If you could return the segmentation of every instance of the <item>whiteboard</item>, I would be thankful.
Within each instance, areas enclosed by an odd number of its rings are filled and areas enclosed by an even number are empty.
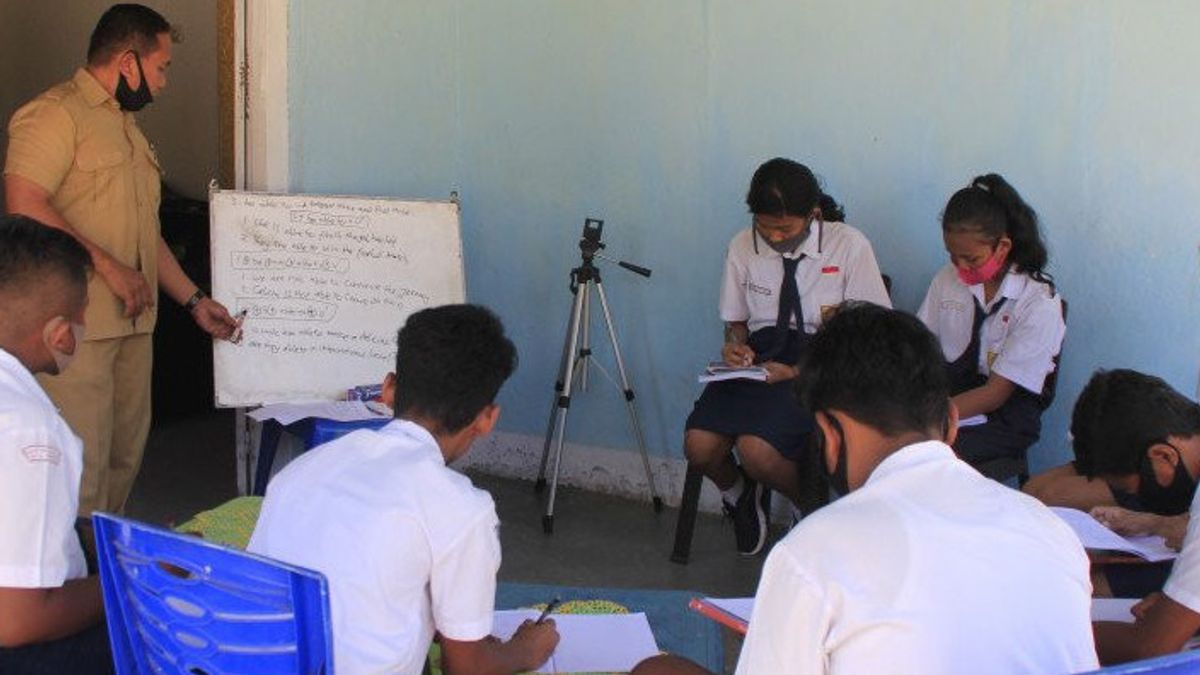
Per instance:
[[[465,301],[465,291],[458,206],[456,202],[412,201],[357,197],[275,194],[214,190],[210,192],[213,296],[233,313],[246,312],[241,343],[214,342],[216,405],[228,407],[342,398],[351,386],[381,382],[385,373],[394,369],[397,331],[411,313],[427,307]]]

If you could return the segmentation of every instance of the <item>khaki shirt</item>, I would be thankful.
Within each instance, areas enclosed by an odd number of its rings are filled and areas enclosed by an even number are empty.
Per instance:
[[[10,139],[4,173],[20,176],[39,185],[51,195],[50,203],[78,232],[123,264],[142,272],[153,292],[157,293],[157,259],[159,239],[160,168],[155,154],[130,113],[121,111],[118,104],[91,74],[81,67],[70,80],[52,88],[19,109],[11,119],[8,130]],[[152,307],[133,319],[123,317],[123,304],[97,274],[89,282],[89,305],[86,312],[86,338],[95,340],[152,332],[157,315]]]

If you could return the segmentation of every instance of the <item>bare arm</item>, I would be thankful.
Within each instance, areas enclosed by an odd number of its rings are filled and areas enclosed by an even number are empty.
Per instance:
[[[1003,405],[1013,393],[1016,387],[1014,383],[992,371],[984,385],[964,392],[952,398],[952,402],[956,405],[962,418],[993,412]]]
[[[1103,480],[1088,478],[1079,474],[1073,464],[1068,463],[1050,469],[1034,476],[1022,487],[1023,491],[1050,506],[1063,506],[1088,511],[1095,507],[1116,505],[1111,489]]]
[[[475,641],[457,641],[441,637],[444,672],[448,675],[470,674],[475,675],[504,675],[536,669],[549,658],[557,645],[559,637],[552,618],[539,623],[527,621],[519,628],[510,641],[504,642],[491,637]]]
[[[182,306],[200,289],[186,274],[163,238],[159,237],[157,260],[158,266],[159,286],[166,294]],[[237,328],[237,323],[224,306],[208,297],[204,298],[190,310],[195,321],[201,328],[214,337],[228,340]]]
[[[0,646],[13,647],[62,638],[77,633],[98,623],[103,617],[103,607],[98,576],[93,576],[82,579],[69,580],[59,588],[0,588]]]
[[[1200,615],[1164,595],[1157,595],[1147,599],[1149,607],[1142,611],[1135,607],[1135,615],[1142,614],[1135,623],[1101,622],[1093,624],[1094,636],[1099,657],[1102,664],[1121,663],[1167,654],[1179,651],[1190,637],[1200,630]]]
[[[138,271],[119,262],[108,253],[75,230],[51,204],[49,193],[35,182],[14,174],[6,174],[4,178],[8,213],[24,215],[69,233],[81,243],[91,256],[96,272],[115,295],[121,299],[125,307],[125,316],[131,318],[154,305],[154,295],[144,276]]]

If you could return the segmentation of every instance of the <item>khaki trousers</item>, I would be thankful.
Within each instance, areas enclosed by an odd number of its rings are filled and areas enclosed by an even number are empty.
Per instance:
[[[83,342],[75,359],[64,374],[55,376],[39,375],[38,379],[73,431],[82,439],[84,447],[84,464],[79,497],[79,517],[89,517],[93,511],[122,512],[141,464],[151,420],[151,400],[152,334],[137,334],[124,337]]]

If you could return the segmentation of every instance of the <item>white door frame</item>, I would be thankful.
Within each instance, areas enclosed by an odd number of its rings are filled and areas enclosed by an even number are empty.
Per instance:
[[[236,111],[234,126],[236,166],[236,185],[238,189],[275,192],[289,192],[288,20],[289,0],[237,0],[235,24],[237,30],[235,45],[239,83],[235,96]]]
[[[288,0],[235,0],[235,55],[238,84],[235,88],[234,145],[235,189],[283,193],[289,191]],[[244,408],[237,408],[235,420],[235,447],[239,494],[249,494],[252,489],[258,452],[259,426],[249,419]]]

